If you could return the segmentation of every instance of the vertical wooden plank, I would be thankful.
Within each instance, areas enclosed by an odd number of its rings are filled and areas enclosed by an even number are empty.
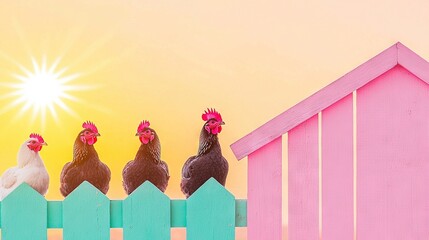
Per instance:
[[[121,200],[110,200],[110,227],[113,228],[123,228],[123,201]]]
[[[353,96],[350,94],[322,112],[322,210],[322,240],[352,240],[354,232],[353,199]]]
[[[282,219],[281,215],[282,209],[282,146],[281,136],[261,148],[252,153],[248,157],[248,240],[255,240],[266,239],[275,240],[280,240],[282,235]]]
[[[235,226],[237,227],[247,227],[247,200],[243,199],[236,199],[236,207]]]
[[[316,115],[289,131],[288,140],[288,182],[289,186],[288,201],[289,201],[288,232],[289,240],[315,240],[319,239],[319,184],[318,127],[318,115]]]
[[[1,215],[2,227],[2,240],[26,240],[30,239],[39,240],[47,240],[47,202],[42,196],[27,184],[23,183],[5,198],[2,202],[2,211]]]
[[[374,80],[357,91],[357,239],[374,240],[397,240],[408,239],[419,240],[428,239],[429,233],[429,189],[427,185],[429,181],[429,100],[429,86],[405,69],[398,65],[398,66]]]
[[[123,228],[124,239],[129,240],[150,240],[154,239],[163,240],[170,240],[170,199],[151,183],[148,180],[123,201]]]
[[[170,209],[171,207],[170,215],[171,219],[170,220],[171,227],[186,227],[186,200],[181,200],[176,199],[170,201]]]
[[[61,228],[63,227],[62,216],[62,201],[47,201],[47,227],[50,228]]]
[[[212,177],[207,182],[196,191],[187,201],[187,240],[235,240],[235,201],[234,196],[230,193]]]
[[[103,240],[110,239],[110,201],[103,193],[86,181],[85,181],[66,198],[63,203],[63,236],[64,240]]]

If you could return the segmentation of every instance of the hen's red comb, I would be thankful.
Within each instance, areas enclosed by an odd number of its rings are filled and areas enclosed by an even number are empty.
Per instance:
[[[33,138],[37,139],[39,143],[44,143],[44,140],[41,135],[40,135],[36,133],[31,133],[29,137],[32,138]]]
[[[139,125],[137,131],[138,132],[142,132],[144,129],[149,127],[150,126],[150,122],[145,120],[143,120]]]
[[[90,129],[92,132],[97,133],[98,133],[98,130],[94,123],[93,123],[89,121],[85,122],[82,125],[82,127],[86,129]]]
[[[202,118],[205,122],[206,121],[210,119],[214,119],[213,118],[220,122],[222,121],[222,117],[221,117],[220,113],[218,113],[215,109],[211,108],[211,109],[208,108],[204,113],[203,115],[202,113]]]

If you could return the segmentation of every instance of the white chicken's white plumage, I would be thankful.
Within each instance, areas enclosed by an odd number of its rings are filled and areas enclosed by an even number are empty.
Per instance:
[[[29,139],[24,142],[21,146],[18,153],[17,160],[18,165],[8,169],[4,172],[0,179],[0,199],[2,200],[23,182],[27,183],[30,186],[42,195],[45,195],[48,189],[49,183],[49,176],[39,153],[43,145],[47,145],[41,136],[36,134],[32,134]]]

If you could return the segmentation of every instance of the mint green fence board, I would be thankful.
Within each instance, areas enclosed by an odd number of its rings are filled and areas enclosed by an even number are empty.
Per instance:
[[[47,211],[48,217],[47,222],[48,228],[62,228],[63,225],[62,220],[63,219],[62,212],[62,201],[48,201],[47,207]]]
[[[122,228],[123,224],[123,201],[121,200],[111,200],[110,203],[110,227],[113,228]]]
[[[154,239],[161,240],[170,240],[170,199],[151,183],[146,181],[129,196],[123,201],[123,229],[124,239],[129,240],[150,240]]]
[[[2,202],[2,211],[1,215],[2,229],[2,240],[26,240],[30,239],[35,240],[47,240],[47,202],[41,195],[25,183],[22,184],[5,198]]]
[[[235,208],[235,226],[238,227],[246,227],[247,225],[247,200],[241,199],[237,200],[236,199]]]
[[[64,240],[106,240],[110,238],[110,201],[105,195],[89,183],[85,181],[63,201],[63,236]]]
[[[171,200],[171,226],[174,227],[186,227],[186,200]]]
[[[218,183],[215,179],[211,178],[202,186],[188,199],[187,206],[187,240],[231,240],[235,239],[235,200],[233,195],[226,190],[223,186]]]

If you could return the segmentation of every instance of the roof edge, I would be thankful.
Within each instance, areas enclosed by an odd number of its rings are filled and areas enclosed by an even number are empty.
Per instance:
[[[429,84],[429,62],[427,61],[423,58],[401,43],[399,42],[395,45],[397,45],[398,51],[398,63],[419,78],[428,84]]]
[[[343,76],[297,104],[286,111],[275,117],[245,136],[235,142],[230,146],[234,154],[238,160],[242,159],[297,126],[303,122],[346,96],[399,64],[429,84],[429,63],[425,60],[399,42],[398,42]]]

